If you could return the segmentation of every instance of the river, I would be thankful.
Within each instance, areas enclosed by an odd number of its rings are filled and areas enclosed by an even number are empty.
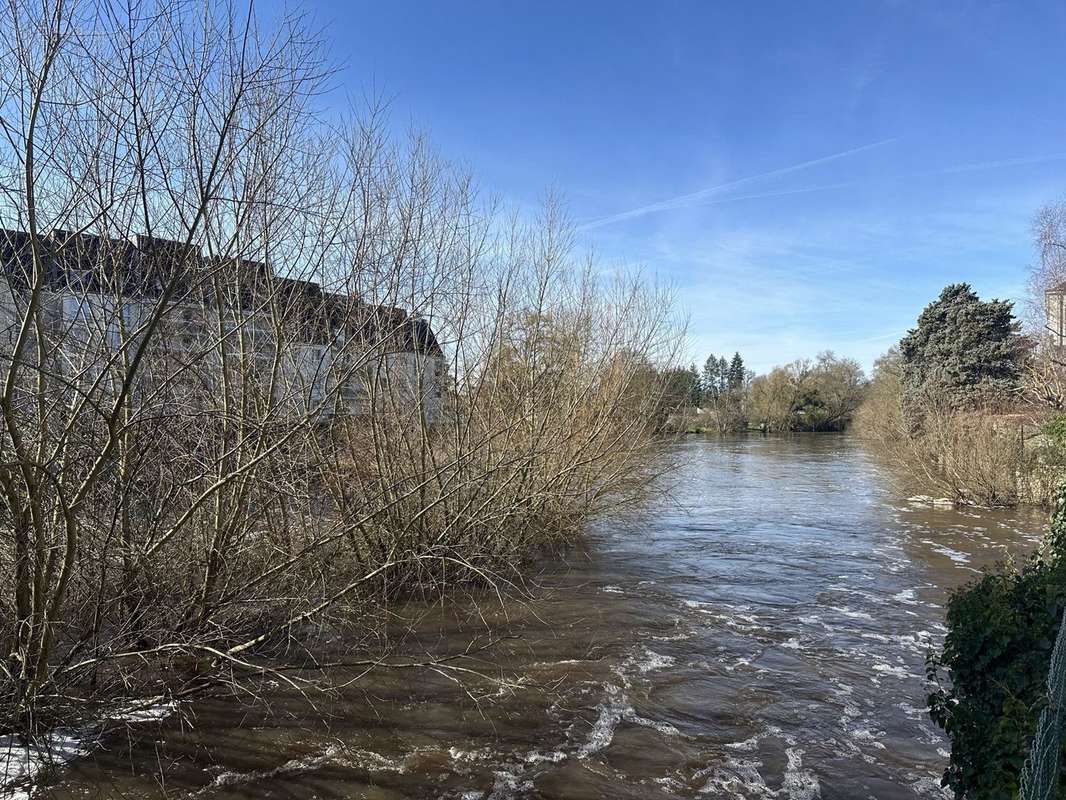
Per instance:
[[[449,662],[441,669],[350,671],[348,687],[309,703],[275,680],[264,686],[265,700],[206,699],[158,724],[144,725],[69,766],[50,797],[373,798],[451,798],[463,800],[518,798],[874,798],[881,800],[948,797],[938,785],[949,745],[926,716],[925,652],[943,639],[943,608],[948,592],[1003,556],[1031,551],[1045,522],[1041,513],[944,508],[895,496],[885,471],[846,435],[687,440],[667,453],[672,498],[627,524],[605,519],[571,553],[542,564],[524,600],[462,595],[443,603],[409,603],[392,609],[392,654],[425,659],[491,643],[472,658]],[[486,677],[450,670],[448,665],[474,669]]]

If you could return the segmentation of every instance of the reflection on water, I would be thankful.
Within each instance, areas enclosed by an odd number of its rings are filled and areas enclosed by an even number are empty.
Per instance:
[[[947,509],[894,498],[879,467],[847,436],[685,441],[670,452],[674,499],[634,526],[603,523],[566,560],[546,565],[542,583],[529,603],[438,606],[400,608],[398,616],[419,620],[403,647],[414,653],[459,651],[479,635],[510,635],[481,655],[479,670],[520,680],[514,688],[427,671],[377,672],[313,709],[275,685],[264,705],[210,700],[138,740],[118,742],[71,768],[54,796],[474,798],[907,798],[948,796],[938,787],[948,745],[926,716],[923,659],[927,648],[940,642],[946,590],[967,581],[983,566],[1034,547],[1044,521],[1039,513]]]

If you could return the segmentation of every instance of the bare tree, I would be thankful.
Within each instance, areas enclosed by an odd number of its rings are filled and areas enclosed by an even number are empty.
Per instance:
[[[1066,409],[1066,365],[1061,352],[1061,334],[1066,314],[1063,310],[1062,298],[1066,293],[1066,201],[1046,206],[1037,213],[1033,223],[1034,241],[1039,259],[1030,272],[1028,299],[1026,305],[1026,321],[1034,346],[1026,365],[1024,384],[1025,395],[1038,406],[1060,411]]]
[[[379,110],[326,123],[318,100],[333,76],[317,35],[296,15],[264,31],[249,8],[222,0],[201,7],[161,0],[86,5],[12,0],[1,11],[6,36],[0,56],[0,200],[4,363],[0,408],[0,574],[2,578],[0,690],[9,728],[30,729],[90,700],[175,686],[177,678],[270,670],[268,656],[328,617],[339,624],[372,595],[476,580],[504,585],[531,547],[574,534],[591,515],[640,499],[653,461],[661,375],[676,363],[681,331],[668,295],[631,275],[602,279],[600,269],[574,256],[571,227],[555,202],[536,220],[505,219],[417,135],[400,144],[388,137]],[[187,670],[132,670],[145,663]]]

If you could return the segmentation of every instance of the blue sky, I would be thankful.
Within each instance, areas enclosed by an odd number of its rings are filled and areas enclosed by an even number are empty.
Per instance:
[[[796,3],[686,2],[355,2],[304,0],[345,66],[341,89],[390,97],[393,123],[426,129],[442,154],[469,167],[486,191],[522,208],[534,208],[550,186],[563,193],[583,241],[607,261],[641,266],[673,285],[690,318],[692,360],[739,349],[757,371],[827,348],[869,364],[904,332],[945,283],[966,280],[983,295],[1022,299],[1033,256],[1029,224],[1039,206],[1066,196],[1066,3],[834,2]]]

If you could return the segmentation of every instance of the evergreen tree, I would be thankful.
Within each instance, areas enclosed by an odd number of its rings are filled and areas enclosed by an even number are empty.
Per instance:
[[[717,401],[721,394],[721,368],[719,359],[712,354],[707,359],[704,365],[701,384],[704,395],[711,401]]]
[[[1012,303],[999,300],[981,301],[969,284],[951,284],[920,314],[916,326],[900,342],[900,376],[906,403],[916,410],[925,401],[945,402],[952,408],[969,407],[1004,398],[1019,386],[1022,350]]]
[[[727,379],[728,389],[732,392],[738,392],[744,388],[746,379],[746,371],[743,360],[739,352],[736,352],[733,357],[728,367]]]
[[[746,425],[743,409],[747,387],[752,375],[745,367],[740,354],[736,353],[731,360],[711,354],[705,362],[702,372],[701,381],[703,400],[714,414],[721,432],[743,429]]]
[[[689,394],[689,401],[691,405],[698,408],[703,404],[703,390],[700,373],[694,363],[688,368]]]
[[[698,381],[698,374],[689,368],[673,367],[662,373],[663,387],[662,407],[668,411],[672,412],[687,406],[692,402],[694,381]]]

